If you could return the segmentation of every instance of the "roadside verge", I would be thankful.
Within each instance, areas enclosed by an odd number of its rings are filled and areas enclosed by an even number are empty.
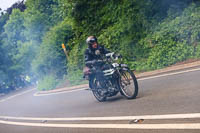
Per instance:
[[[168,67],[161,69],[148,72],[144,72],[142,73],[136,74],[137,79],[145,78],[148,77],[157,75],[161,74],[168,73],[175,71],[179,71],[181,70],[188,69],[200,66],[200,61],[197,61],[193,62],[184,64],[176,65]],[[70,87],[66,87],[58,89],[51,90],[45,91],[40,91],[36,94],[43,94],[56,93],[66,91],[75,90],[73,89],[87,88],[89,87],[88,84],[81,84],[83,85],[79,85]]]

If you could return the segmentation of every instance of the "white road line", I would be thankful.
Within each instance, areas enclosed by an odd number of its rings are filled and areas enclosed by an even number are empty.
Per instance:
[[[154,76],[149,77],[145,78],[137,79],[140,80],[144,80],[156,78],[168,76],[180,74],[190,72],[199,71],[200,69],[200,68],[198,68],[196,69],[187,70],[183,71],[177,72],[166,74],[165,74]]]
[[[59,92],[47,93],[45,94],[44,92],[43,94],[38,92],[35,93],[34,96],[45,96],[58,94],[67,93],[79,91],[85,90],[88,88],[79,88],[81,89],[67,90],[61,92],[57,91]]]
[[[174,114],[158,115],[151,115],[135,116],[119,116],[103,117],[82,117],[66,118],[44,118],[40,117],[42,118],[36,117],[14,117],[4,116],[0,116],[0,119],[4,119],[9,120],[7,119],[18,120],[40,120],[44,121],[42,120],[55,121],[94,121],[99,120],[97,121],[102,121],[107,120],[105,121],[122,120],[126,120],[143,119],[147,119],[145,120],[149,119],[153,120],[154,119],[178,119],[195,118],[200,118],[200,113],[192,113],[190,114]]]
[[[55,124],[37,123],[30,123],[18,122],[4,121],[0,120],[1,125],[2,124],[5,124],[21,126],[25,126],[42,127],[52,127],[69,128],[92,128],[115,129],[200,129],[200,123],[193,123],[175,124]]]
[[[30,92],[36,89],[31,89],[26,91],[25,91],[21,93],[8,97],[4,99],[0,100],[0,104],[2,102],[4,102],[11,99],[22,95]]]

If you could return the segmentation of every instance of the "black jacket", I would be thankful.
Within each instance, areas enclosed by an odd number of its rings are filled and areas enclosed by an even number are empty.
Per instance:
[[[92,66],[90,65],[95,63],[95,61],[100,60],[101,60],[101,56],[106,54],[111,52],[105,48],[103,47],[105,46],[99,45],[98,46],[96,49],[93,49],[89,47],[85,50],[85,63],[87,67],[91,67]],[[98,50],[100,53],[101,54],[96,54],[97,52]]]

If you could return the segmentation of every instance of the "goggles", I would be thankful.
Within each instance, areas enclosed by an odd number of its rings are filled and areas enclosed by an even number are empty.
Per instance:
[[[94,38],[90,40],[89,43],[92,44],[96,42],[97,42],[96,39],[95,40]]]

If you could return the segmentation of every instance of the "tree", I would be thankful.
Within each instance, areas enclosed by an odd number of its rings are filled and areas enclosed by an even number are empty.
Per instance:
[[[71,27],[71,26],[67,19],[66,20],[62,22],[54,27],[51,28],[45,35],[43,39],[43,41],[40,47],[40,49],[33,63],[33,68],[36,73],[41,76],[51,74],[53,73],[57,78],[62,78],[63,75],[66,74],[66,58],[62,48],[61,45],[63,43],[67,45],[68,45],[69,40],[73,37],[73,33]]]
[[[5,35],[3,42],[4,51],[6,51],[6,54],[10,61],[10,63],[8,62],[4,62],[7,63],[5,66],[8,64],[10,65],[7,68],[7,74],[9,78],[11,85],[12,83],[13,88],[21,86],[23,86],[25,81],[25,73],[27,70],[28,69],[23,66],[27,63],[28,60],[26,60],[26,62],[21,62],[21,58],[18,58],[19,54],[19,52],[21,49],[21,44],[25,41],[25,37],[23,34],[23,32],[25,28],[23,25],[24,18],[22,12],[18,9],[14,9],[9,17],[9,19],[6,24],[5,23],[4,30],[5,30],[3,34]]]
[[[19,1],[15,3],[5,11],[9,14],[12,14],[12,10],[15,9],[19,9],[22,13],[26,8],[26,7],[24,3],[24,1],[25,0]]]

